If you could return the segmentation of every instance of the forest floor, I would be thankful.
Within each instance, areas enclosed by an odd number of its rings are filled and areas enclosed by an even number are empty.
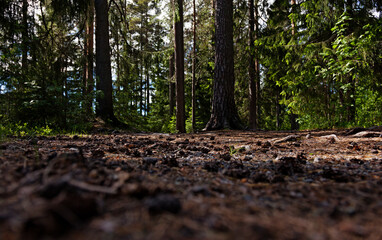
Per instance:
[[[218,131],[193,134],[143,134],[116,132],[105,134],[25,138],[11,138],[0,144],[0,239],[315,239],[382,239],[382,142],[381,133],[346,135],[344,131],[314,131],[307,137],[308,132],[280,132]]]

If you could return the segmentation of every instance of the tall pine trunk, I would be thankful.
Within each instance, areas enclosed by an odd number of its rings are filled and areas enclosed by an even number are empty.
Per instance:
[[[212,110],[210,119],[205,128],[205,130],[221,129],[226,128],[238,129],[243,128],[237,112],[234,97],[234,60],[233,37],[233,0],[216,0],[216,23],[215,38],[216,42],[215,46],[216,50],[215,57],[215,75],[213,87],[214,90],[212,104]]]
[[[175,103],[175,83],[173,78],[175,70],[174,61],[175,56],[172,53],[169,59],[169,109],[170,107],[169,112],[170,116],[172,116],[174,111]]]
[[[169,58],[169,97],[169,111],[170,117],[172,117],[174,112],[174,108],[176,103],[175,100],[175,84],[174,80],[175,68],[174,64],[175,56],[174,52],[172,52]],[[173,30],[174,32],[174,11],[173,11],[169,14],[171,15],[170,18],[172,21],[172,23],[170,27],[172,32]],[[173,0],[171,0],[171,8],[174,9],[174,4],[175,4]]]
[[[96,111],[97,116],[101,117],[105,121],[111,120],[115,124],[119,123],[118,122],[114,115],[113,109],[112,94],[112,85],[111,62],[110,55],[109,32],[108,11],[108,7],[107,0],[95,0],[96,24],[96,68],[97,86],[97,90],[101,91],[101,95],[97,96],[97,103],[98,103]]]
[[[258,129],[259,108],[260,84],[259,61],[258,63],[257,49],[255,49],[254,41],[258,39],[258,9],[257,11],[258,4],[258,0],[254,4],[254,0],[249,0],[249,61],[249,127],[252,129]]]
[[[183,0],[176,0],[176,2],[174,5],[174,18],[175,40],[175,66],[176,88],[176,128],[178,132],[185,133],[185,116],[184,81],[184,53],[183,30]]]
[[[93,101],[91,95],[93,91],[94,87],[94,82],[93,73],[94,69],[93,65],[94,55],[94,46],[93,48],[94,40],[94,2],[90,0],[87,13],[87,18],[85,30],[85,37],[84,52],[85,58],[83,83],[84,87],[83,92],[85,99],[85,103],[84,105],[86,116],[89,117],[93,114],[92,109],[92,103]]]
[[[146,116],[148,116],[150,109],[150,80],[149,67],[149,63],[147,60],[146,65],[146,69],[145,67],[146,73],[146,90],[145,88],[146,92]]]
[[[193,0],[193,48],[192,67],[192,130],[195,131],[196,129],[196,91],[195,93],[196,87],[196,41],[196,2],[197,1]]]
[[[26,81],[27,69],[28,48],[28,0],[23,0],[22,3],[22,73],[22,79],[24,80],[20,85],[19,87],[22,89],[24,87],[22,87],[25,81]]]

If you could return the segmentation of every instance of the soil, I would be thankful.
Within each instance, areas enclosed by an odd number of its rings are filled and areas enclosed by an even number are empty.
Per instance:
[[[339,131],[283,132],[217,131],[192,134],[145,134],[114,132],[106,134],[42,137],[11,138],[0,145],[0,239],[316,239],[382,239],[382,139],[380,135],[362,135],[358,137]]]

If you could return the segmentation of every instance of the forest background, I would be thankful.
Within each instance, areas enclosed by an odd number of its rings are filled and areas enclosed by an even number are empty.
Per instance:
[[[178,21],[184,21],[182,36],[184,44],[184,98],[185,132],[202,130],[210,120],[215,64],[215,4],[213,0],[178,1],[174,3],[168,0],[130,0],[91,1],[51,0],[0,0],[0,135],[47,134],[61,132],[86,132],[90,130],[96,117],[126,125],[137,130],[160,132],[174,132],[179,131],[176,121],[176,84],[174,49],[174,27]],[[234,96],[238,114],[243,124],[251,129],[282,130],[287,129],[319,129],[382,125],[382,3],[377,0],[306,0],[278,0],[271,2],[260,0],[234,0],[232,6],[234,57]],[[105,64],[97,62],[96,44],[98,21],[103,14],[107,22],[107,31],[102,33],[105,41],[101,46],[109,53],[112,87],[110,91],[112,109],[111,116],[98,100],[108,98],[100,84],[98,65]],[[104,7],[97,7],[98,2],[107,3]]]

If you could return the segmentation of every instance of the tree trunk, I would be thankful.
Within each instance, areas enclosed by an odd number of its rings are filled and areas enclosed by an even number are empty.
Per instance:
[[[193,0],[193,49],[192,68],[192,129],[195,133],[196,127],[196,94],[195,90],[196,84],[196,39],[196,2],[197,1]]]
[[[150,80],[149,69],[149,65],[148,67],[149,63],[147,61],[146,63],[146,116],[148,116],[150,109]]]
[[[259,127],[260,113],[260,91],[261,93],[260,84],[260,70],[259,57],[258,50],[259,49],[255,48],[255,71],[256,91],[256,116],[257,114],[256,123],[257,127]],[[259,35],[259,13],[258,9],[259,3],[258,5],[259,0],[256,0],[255,3],[255,7],[254,11],[255,17],[255,37],[254,35],[255,41],[258,39]]]
[[[22,3],[22,52],[22,67],[21,65],[22,70],[21,72],[22,76],[21,81],[23,82],[19,82],[19,86],[18,87],[20,90],[23,89],[24,82],[26,82],[27,68],[28,48],[28,2],[27,0],[23,0]]]
[[[143,51],[143,13],[141,13],[140,32],[140,64],[140,87],[139,92],[140,100],[140,114],[142,117],[143,113],[143,99],[144,95],[143,90],[143,77],[144,69],[143,71],[144,65],[144,61],[145,63],[144,56],[145,58]]]
[[[348,123],[355,123],[356,117],[356,91],[355,80],[353,79],[350,80],[351,85],[350,86],[349,97],[348,110],[347,108],[348,114]]]
[[[216,0],[216,27],[215,36],[216,42],[215,65],[214,92],[213,96],[211,117],[204,130],[222,129],[227,128],[238,129],[243,128],[237,112],[234,97],[234,61],[233,38],[233,4],[232,0]]]
[[[174,76],[175,67],[174,66],[174,54],[171,54],[169,61],[169,109],[169,113],[171,117],[173,114],[174,109],[175,105],[175,83],[173,78]]]
[[[254,0],[249,0],[249,60],[249,127],[252,129],[258,129],[258,117],[259,109],[258,105],[259,99],[260,83],[259,78],[260,80],[259,69],[259,64],[257,56],[257,49],[255,49],[254,42],[258,36],[258,13],[257,8],[258,2],[257,0],[254,7]]]
[[[91,96],[94,86],[93,70],[94,70],[93,64],[94,54],[94,46],[93,48],[94,40],[94,2],[90,0],[87,15],[87,19],[85,31],[85,37],[84,52],[85,58],[83,83],[84,87],[83,92],[85,98],[85,102],[84,106],[87,117],[89,117],[93,114],[92,107],[92,103],[93,101]]]
[[[185,110],[184,87],[184,53],[183,30],[183,0],[176,0],[174,18],[175,40],[175,65],[176,87],[176,128],[178,132],[185,133]]]
[[[279,130],[280,130],[281,126],[281,109],[280,102],[279,98],[281,90],[280,90],[278,86],[276,92],[276,129]]]
[[[110,55],[109,32],[108,11],[108,7],[107,0],[95,0],[96,24],[96,68],[97,86],[97,90],[101,91],[102,95],[97,97],[97,102],[98,104],[96,114],[104,120],[106,121],[109,120],[116,124],[118,122],[114,115],[113,109],[112,94],[112,86],[111,63]]]

